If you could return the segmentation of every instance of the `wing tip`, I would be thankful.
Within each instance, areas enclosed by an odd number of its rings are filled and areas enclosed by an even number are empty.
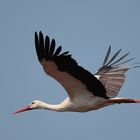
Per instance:
[[[110,44],[104,60],[103,63],[103,67],[117,67],[118,66],[119,68],[120,64],[128,63],[126,62],[128,62],[134,59],[135,58],[127,59],[129,60],[124,60],[124,62],[119,62],[121,61],[125,58],[131,53],[129,52],[119,57],[121,58],[118,58],[118,56],[122,50],[123,49],[120,49],[109,59],[111,52],[111,46]]]
[[[44,36],[42,32],[42,31],[37,32],[36,30],[34,34],[35,38],[35,45],[38,58],[39,62],[40,61],[44,58],[46,59],[46,61],[52,58],[52,57],[61,56],[67,56],[69,52],[70,51],[68,51],[61,53],[62,49],[62,46],[58,46],[55,51],[56,43],[56,42],[54,38],[50,40],[49,36],[48,35]]]

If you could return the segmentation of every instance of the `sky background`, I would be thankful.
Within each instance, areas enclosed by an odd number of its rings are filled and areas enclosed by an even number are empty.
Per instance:
[[[135,62],[140,62],[140,0],[134,0],[82,0],[41,0],[37,1],[33,0],[14,0],[10,1],[6,0],[1,0],[0,3],[0,105],[1,109],[0,114],[0,139],[3,140],[40,140],[67,140],[77,139],[82,140],[101,140],[114,140],[123,139],[125,140],[140,139],[140,104],[115,105],[95,111],[84,113],[62,113],[44,110],[30,111],[16,115],[12,115],[11,113],[37,99],[51,103],[56,104],[64,100],[67,95],[62,87],[54,80],[50,77],[46,76],[38,62],[34,46],[34,32],[42,31],[44,34],[56,39],[57,45],[63,45],[63,51],[69,50],[72,55],[77,61],[81,65],[93,73],[95,73],[102,63],[104,57],[109,45],[112,44],[112,53],[122,48],[122,53],[131,52],[129,58],[136,57]],[[127,77],[125,83],[118,96],[140,98],[139,85],[140,87],[140,69],[134,69],[126,73]]]

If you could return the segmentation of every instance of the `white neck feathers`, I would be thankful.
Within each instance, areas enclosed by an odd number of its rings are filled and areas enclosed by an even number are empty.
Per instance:
[[[44,109],[56,111],[62,112],[63,111],[68,111],[71,105],[71,103],[67,97],[62,103],[56,105],[50,104],[40,101],[39,106],[40,109]]]

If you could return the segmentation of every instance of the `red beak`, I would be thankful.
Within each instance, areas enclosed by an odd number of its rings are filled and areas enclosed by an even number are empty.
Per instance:
[[[20,113],[26,111],[33,109],[29,107],[31,106],[29,105],[25,107],[23,107],[23,108],[16,111],[11,114],[15,114]]]

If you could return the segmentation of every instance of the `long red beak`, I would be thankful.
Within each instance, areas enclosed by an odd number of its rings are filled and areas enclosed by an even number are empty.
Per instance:
[[[11,114],[15,114],[20,113],[26,111],[33,109],[29,107],[31,106],[29,105],[25,107],[23,107],[23,108],[16,111]]]

